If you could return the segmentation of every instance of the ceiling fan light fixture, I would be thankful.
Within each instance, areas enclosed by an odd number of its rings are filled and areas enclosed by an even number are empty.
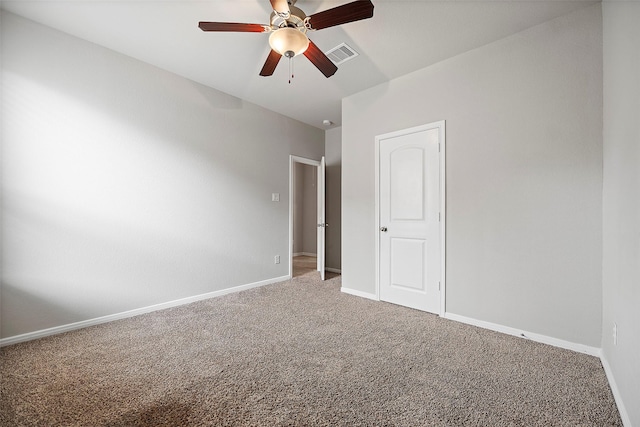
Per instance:
[[[270,35],[269,40],[270,47],[281,55],[289,58],[303,53],[306,51],[309,45],[309,40],[305,34],[296,28],[286,27],[284,28],[280,28],[276,30]]]

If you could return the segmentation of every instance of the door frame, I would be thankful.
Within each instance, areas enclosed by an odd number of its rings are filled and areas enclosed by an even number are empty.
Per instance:
[[[289,241],[288,245],[289,249],[289,271],[288,275],[289,279],[293,279],[293,230],[294,226],[293,221],[293,210],[294,188],[295,164],[298,163],[314,166],[319,170],[321,165],[321,161],[314,160],[293,155],[289,155],[289,161],[289,236]],[[316,198],[318,198],[320,189],[317,182],[316,187]],[[316,247],[316,251],[319,252],[321,242],[317,241]],[[316,175],[318,182],[320,179],[320,175],[318,172]],[[318,220],[318,212],[315,219]],[[321,207],[317,206],[318,211]],[[319,257],[318,252],[315,256]]]
[[[424,131],[435,128],[439,129],[439,145],[440,189],[440,218],[441,266],[440,299],[439,315],[444,318],[446,310],[446,168],[446,151],[445,120],[438,121],[413,127],[375,136],[375,239],[375,295],[377,300],[380,300],[380,198],[380,144],[381,140]]]

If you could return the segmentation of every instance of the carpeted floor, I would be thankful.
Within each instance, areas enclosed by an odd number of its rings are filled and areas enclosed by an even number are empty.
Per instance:
[[[309,256],[297,256],[293,258],[293,269],[292,273],[294,278],[311,273],[317,271],[317,258]]]
[[[0,349],[0,426],[458,426],[622,426],[601,365],[597,358],[465,325],[406,308],[351,296],[340,292],[340,275],[322,283],[312,271],[293,280]]]

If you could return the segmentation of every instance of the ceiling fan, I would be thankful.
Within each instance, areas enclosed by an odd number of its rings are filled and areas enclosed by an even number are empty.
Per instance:
[[[270,0],[273,11],[270,17],[270,25],[223,22],[199,22],[199,28],[204,31],[271,33],[269,40],[271,50],[260,73],[261,76],[272,76],[282,56],[290,58],[303,53],[327,78],[336,73],[337,67],[307,36],[307,31],[313,31],[373,17],[374,6],[370,0],[358,0],[307,16],[302,10],[294,6],[297,0]]]

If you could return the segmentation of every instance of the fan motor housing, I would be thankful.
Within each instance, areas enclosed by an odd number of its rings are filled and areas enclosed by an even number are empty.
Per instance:
[[[270,22],[273,29],[276,29],[284,27],[296,28],[301,31],[306,32],[305,20],[307,16],[302,10],[294,6],[290,6],[290,15],[288,19],[285,19],[274,12],[271,13]]]

